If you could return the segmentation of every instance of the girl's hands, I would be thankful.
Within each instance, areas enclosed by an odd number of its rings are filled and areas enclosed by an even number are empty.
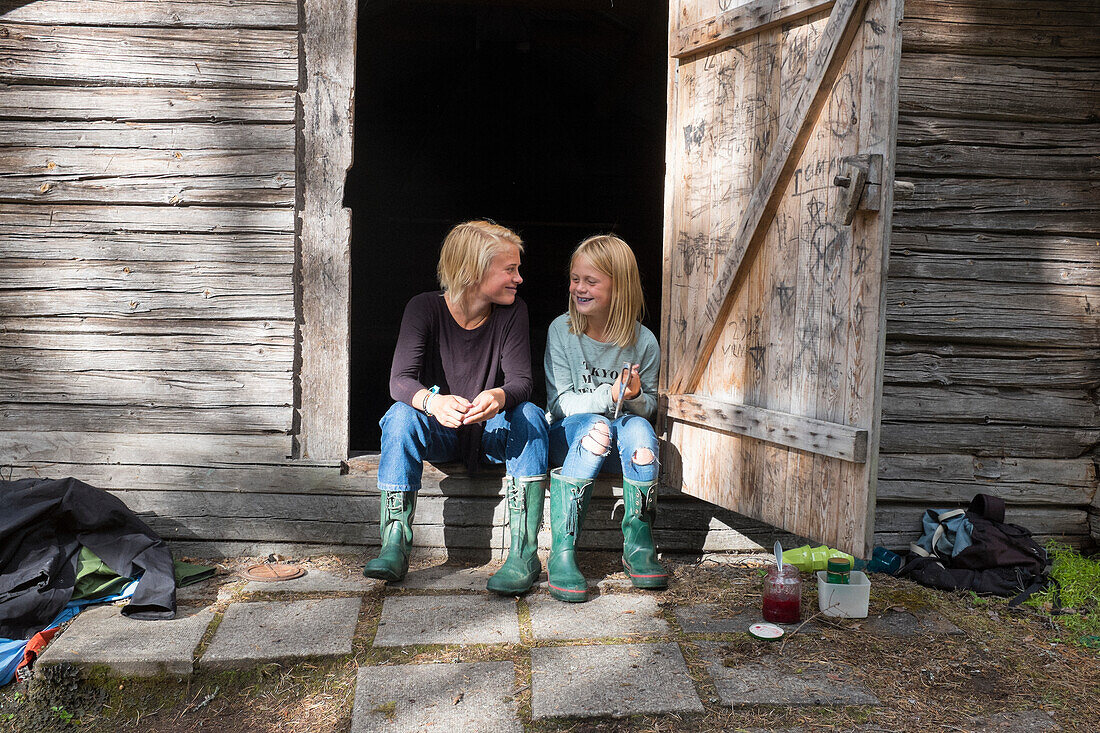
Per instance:
[[[641,393],[640,370],[640,364],[633,364],[631,369],[623,399],[627,400],[636,398]],[[611,394],[614,402],[618,401],[621,384],[622,375],[621,372],[611,387]]]
[[[445,427],[456,428],[463,424],[463,420],[470,410],[473,404],[461,396],[453,395],[436,395],[431,398],[429,407],[436,420]]]
[[[503,390],[498,388],[484,391],[477,395],[460,422],[465,425],[474,424],[488,420],[497,415],[504,406],[505,398]]]

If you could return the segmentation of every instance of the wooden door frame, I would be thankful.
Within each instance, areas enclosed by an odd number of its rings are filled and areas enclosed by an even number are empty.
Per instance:
[[[303,0],[299,27],[300,65],[298,105],[296,226],[298,242],[295,272],[297,327],[294,439],[293,458],[334,464],[348,457],[350,428],[350,345],[351,211],[343,206],[346,175],[352,163],[357,0]]]

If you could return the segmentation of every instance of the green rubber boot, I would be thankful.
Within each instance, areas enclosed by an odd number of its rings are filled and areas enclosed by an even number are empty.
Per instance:
[[[575,558],[575,544],[580,532],[591,496],[592,479],[577,479],[560,476],[560,468],[551,471],[551,484],[550,488],[552,547],[548,562],[548,589],[552,597],[565,602],[583,602],[587,600],[587,582],[577,566]]]
[[[622,564],[634,587],[648,589],[662,589],[668,586],[668,574],[657,561],[652,532],[652,528],[656,514],[656,481],[638,482],[625,479],[623,488],[624,514],[621,526],[624,537]]]
[[[409,491],[383,491],[380,513],[380,530],[382,546],[378,557],[368,562],[364,568],[363,574],[368,577],[394,582],[402,580],[407,572],[413,536],[412,523],[417,501],[417,490]]]
[[[506,562],[487,582],[488,590],[503,595],[519,595],[527,592],[537,580],[542,570],[538,555],[538,534],[541,527],[545,495],[545,476],[521,477],[505,476],[504,483],[507,499],[510,533],[510,546]]]

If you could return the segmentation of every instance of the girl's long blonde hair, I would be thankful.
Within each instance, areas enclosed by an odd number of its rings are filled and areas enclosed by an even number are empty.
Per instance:
[[[437,268],[437,275],[441,288],[450,295],[451,303],[460,303],[466,295],[468,290],[480,283],[496,255],[506,251],[511,246],[516,246],[522,255],[524,249],[521,238],[508,228],[489,221],[475,220],[456,225],[447,235],[443,243]]]
[[[596,235],[583,240],[574,251],[570,261],[571,270],[578,257],[583,256],[599,271],[611,278],[611,300],[605,334],[605,338],[621,347],[632,346],[636,340],[635,324],[643,315],[644,303],[638,267],[634,253],[626,242],[614,235]],[[588,319],[577,311],[573,298],[570,296],[568,309],[571,334],[583,334],[587,330]]]

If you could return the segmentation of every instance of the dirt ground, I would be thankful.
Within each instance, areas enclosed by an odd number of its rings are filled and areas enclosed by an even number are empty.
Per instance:
[[[881,637],[862,631],[860,620],[815,619],[828,623],[823,635],[792,634],[780,643],[759,642],[744,634],[680,634],[672,610],[676,606],[715,602],[731,613],[760,607],[760,564],[750,559],[737,564],[670,562],[675,582],[657,598],[673,633],[647,641],[679,641],[705,707],[705,713],[531,723],[530,648],[545,643],[533,640],[526,603],[520,599],[521,643],[489,646],[435,646],[376,649],[371,646],[384,596],[402,593],[401,589],[380,587],[365,595],[351,657],[329,662],[268,665],[244,673],[198,673],[188,680],[137,681],[101,678],[83,681],[64,669],[0,689],[0,730],[177,733],[201,732],[346,733],[349,729],[357,666],[437,661],[514,661],[517,672],[516,698],[528,731],[732,731],[754,728],[773,729],[898,731],[975,730],[973,718],[1020,710],[1046,710],[1065,731],[1097,731],[1100,718],[1100,651],[1076,645],[1048,615],[1030,608],[1008,609],[1006,601],[926,589],[907,581],[876,575],[872,586],[871,615],[893,608],[940,613],[965,633],[948,636]],[[866,685],[883,702],[882,706],[723,708],[704,671],[696,642],[725,641],[726,665],[734,666],[768,657],[793,676],[827,663],[850,665],[852,680]],[[294,558],[309,567],[358,572],[362,557]],[[593,557],[585,569],[589,577],[616,576],[615,558]],[[233,580],[233,572],[251,558],[221,560],[219,577],[209,586]],[[803,618],[811,617],[817,609],[816,588],[804,581]]]

